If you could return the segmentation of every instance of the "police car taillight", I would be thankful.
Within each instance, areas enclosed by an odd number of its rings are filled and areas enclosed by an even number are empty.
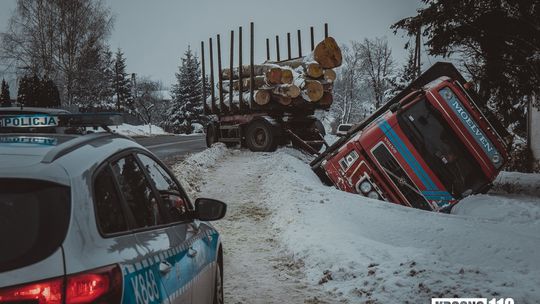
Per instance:
[[[111,303],[116,303],[120,302],[122,291],[122,277],[120,269],[117,265],[114,265],[83,273],[72,275],[67,277],[66,294],[66,303],[70,304],[81,303],[92,303],[96,302]]]
[[[55,303],[62,303],[63,287],[64,278],[58,278],[51,280],[45,281],[7,288],[0,290],[0,303],[10,302],[21,303]]]
[[[60,278],[11,287],[0,290],[0,303],[20,302],[42,304],[48,304],[65,303],[69,304],[82,303],[119,303],[122,296],[122,277],[120,268],[116,265],[113,265],[102,268],[82,273],[71,275],[66,278]]]

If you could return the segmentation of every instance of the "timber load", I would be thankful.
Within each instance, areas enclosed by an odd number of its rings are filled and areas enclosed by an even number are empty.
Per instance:
[[[241,102],[249,104],[251,109],[263,110],[276,109],[286,112],[302,111],[304,109],[328,109],[333,101],[333,84],[336,79],[336,68],[342,64],[342,52],[333,37],[327,37],[316,45],[312,52],[305,56],[279,61],[266,61],[261,64],[243,65],[232,68],[223,68],[219,76],[222,85],[216,84],[218,93],[214,106],[220,110],[234,108],[238,108]],[[207,107],[211,108],[213,96],[208,96],[206,103]]]

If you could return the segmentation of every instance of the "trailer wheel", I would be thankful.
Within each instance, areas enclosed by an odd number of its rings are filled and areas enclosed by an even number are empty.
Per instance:
[[[270,124],[263,121],[255,121],[248,125],[246,132],[246,139],[245,141],[247,146],[251,151],[258,152],[265,152],[274,151],[277,147],[277,140],[275,132]]]
[[[208,148],[212,146],[214,143],[218,142],[217,132],[216,127],[214,123],[210,123],[207,125],[206,132],[206,144]]]

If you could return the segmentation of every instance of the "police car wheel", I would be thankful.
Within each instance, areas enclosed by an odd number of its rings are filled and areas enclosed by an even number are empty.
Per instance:
[[[223,304],[224,302],[223,286],[221,269],[222,265],[218,263],[216,270],[215,286],[214,293],[214,299],[213,304]]]

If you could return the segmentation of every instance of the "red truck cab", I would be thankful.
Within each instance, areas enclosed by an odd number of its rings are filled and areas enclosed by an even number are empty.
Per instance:
[[[439,76],[417,89],[410,89],[405,96],[395,101],[383,111],[377,111],[366,124],[352,130],[326,154],[316,160],[316,165],[311,167],[321,176],[342,190],[421,209],[437,211],[448,208],[466,196],[487,191],[491,184],[503,167],[508,157],[504,142],[501,137],[478,108],[458,77]]]

